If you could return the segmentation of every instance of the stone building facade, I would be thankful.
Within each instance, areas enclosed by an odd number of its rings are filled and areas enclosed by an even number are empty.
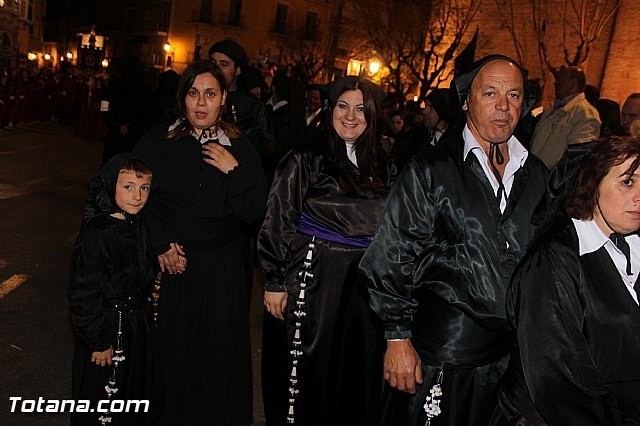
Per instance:
[[[618,9],[610,19],[592,48],[587,62],[582,65],[587,75],[587,83],[600,88],[601,96],[622,103],[631,92],[640,92],[640,32],[634,29],[640,17],[640,2],[636,0],[620,0]],[[518,59],[513,39],[503,18],[509,11],[500,6],[505,0],[484,0],[475,19],[479,34],[476,57],[491,53],[502,53]],[[553,102],[554,93],[552,75],[543,76],[537,49],[537,41],[534,34],[531,4],[531,0],[510,0],[513,6],[517,37],[520,41],[523,48],[522,61],[529,71],[532,78],[546,77],[544,97],[546,106]],[[578,42],[567,33],[568,42],[563,42],[562,19],[561,12],[552,8],[547,26],[549,59],[554,66],[564,65],[564,49],[566,46],[571,55]]]
[[[84,25],[95,24],[97,32],[107,37],[106,57],[137,56],[147,67],[162,70],[170,67],[180,72],[192,61],[206,57],[210,45],[221,38],[232,38],[244,46],[252,63],[264,69],[281,60],[283,54],[301,49],[305,46],[314,46],[327,57],[335,57],[334,71],[339,74],[347,69],[347,63],[354,53],[352,47],[361,44],[363,40],[353,40],[356,19],[348,14],[352,0],[66,0],[85,8],[91,7],[94,13],[83,12],[85,23],[69,15],[64,17],[63,22],[74,24],[64,32],[71,35]],[[584,64],[589,83],[599,88],[602,96],[622,102],[630,92],[640,91],[640,33],[634,26],[640,18],[640,0],[619,0],[619,9],[608,22],[591,50],[588,62]],[[530,0],[483,0],[474,22],[465,38],[469,41],[476,27],[479,33],[476,57],[491,53],[502,53],[521,60],[530,71],[530,77],[546,79],[545,105],[553,100],[553,76],[543,72],[537,53],[537,43],[533,30]],[[563,44],[563,24],[560,13],[549,14],[547,29],[550,62],[556,66],[564,64],[563,52],[565,47],[575,48],[575,39]],[[503,19],[508,10],[513,10],[516,31],[522,50],[519,58],[511,35]],[[8,23],[7,12],[0,8],[0,23]],[[23,35],[28,24],[23,19],[16,25],[22,27]],[[45,0],[20,0],[36,4]],[[10,35],[14,47],[19,37]],[[68,38],[66,46],[59,49],[70,50]],[[447,0],[462,3],[469,0]],[[560,2],[547,2],[554,7]],[[21,46],[32,42],[20,41]],[[17,0],[3,0],[7,4]]]
[[[0,67],[9,68],[27,65],[29,52],[42,51],[43,18],[45,13],[45,0],[0,0]]]

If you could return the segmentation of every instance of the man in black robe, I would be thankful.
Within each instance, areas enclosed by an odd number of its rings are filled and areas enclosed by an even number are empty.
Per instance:
[[[440,144],[411,159],[391,192],[377,236],[362,260],[360,268],[368,280],[372,308],[384,322],[387,346],[383,376],[387,382],[383,419],[385,425],[421,426],[428,420],[434,425],[488,425],[497,404],[498,385],[506,367],[512,342],[505,314],[505,294],[512,273],[534,232],[530,222],[532,214],[545,189],[547,170],[539,160],[528,153],[512,134],[518,122],[532,104],[525,92],[526,71],[510,58],[500,55],[492,55],[476,61],[472,70],[454,81],[466,119],[463,131],[445,144]]]
[[[244,136],[248,137],[260,155],[263,167],[268,176],[269,169],[278,141],[274,141],[273,126],[266,107],[258,97],[238,86],[238,80],[243,68],[247,66],[248,59],[245,49],[233,40],[223,39],[213,44],[209,50],[209,58],[219,66],[225,77],[228,92],[226,102],[227,121],[236,124]]]

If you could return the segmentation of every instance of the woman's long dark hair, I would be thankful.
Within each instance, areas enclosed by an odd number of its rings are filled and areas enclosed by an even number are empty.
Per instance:
[[[360,190],[364,190],[376,192],[385,192],[389,189],[386,184],[387,178],[380,176],[381,167],[380,156],[382,149],[377,130],[377,123],[378,115],[376,99],[378,89],[374,83],[362,78],[351,78],[347,77],[346,82],[337,93],[330,95],[329,110],[327,111],[326,124],[324,130],[324,137],[328,156],[343,170],[347,170],[349,166],[346,144],[336,131],[333,125],[333,112],[336,106],[338,98],[344,93],[351,90],[359,90],[363,93],[364,114],[367,125],[363,133],[354,143],[360,177],[358,184]],[[339,183],[344,189],[352,193],[355,189],[348,179],[340,178]]]
[[[186,117],[186,104],[185,99],[195,80],[198,75],[209,73],[216,79],[220,86],[221,93],[227,93],[226,84],[223,73],[217,65],[209,60],[203,60],[192,63],[188,66],[183,73],[178,84],[177,99],[177,106],[180,117],[184,119],[181,125],[170,131],[167,136],[167,139],[179,138],[189,133],[193,130],[193,126]],[[221,105],[220,116],[217,125],[230,137],[238,137],[240,133],[237,127],[224,121],[226,114],[226,109]]]

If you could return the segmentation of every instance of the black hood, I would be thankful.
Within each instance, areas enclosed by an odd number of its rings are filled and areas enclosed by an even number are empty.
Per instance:
[[[103,166],[98,175],[91,180],[88,186],[88,196],[85,204],[83,221],[87,221],[95,216],[116,213],[124,213],[117,205],[115,201],[115,193],[118,176],[124,165],[132,159],[136,157],[131,152],[119,154],[113,157]]]
[[[529,89],[528,77],[528,71],[524,68],[516,61],[511,58],[504,55],[496,54],[492,54],[479,59],[472,64],[470,71],[455,78],[453,81],[459,100],[459,104],[461,107],[468,98],[472,83],[479,71],[488,63],[495,60],[504,60],[511,63],[516,66],[521,73],[523,81],[524,95],[521,118],[527,115],[536,101],[535,93]]]

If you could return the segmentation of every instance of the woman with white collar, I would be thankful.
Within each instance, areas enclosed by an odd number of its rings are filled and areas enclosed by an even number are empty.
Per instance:
[[[259,157],[249,140],[241,136],[235,127],[222,121],[226,96],[225,79],[218,66],[210,61],[201,61],[190,65],[182,75],[178,88],[178,108],[182,117],[171,126],[161,125],[149,131],[136,145],[135,152],[154,168],[153,200],[148,204],[145,217],[149,230],[148,248],[156,257],[163,272],[159,305],[159,347],[161,363],[161,379],[164,384],[164,404],[160,417],[160,425],[196,424],[249,425],[252,421],[252,386],[248,296],[243,258],[241,226],[261,220],[266,204],[267,188]]]
[[[548,205],[562,206],[561,212],[543,227],[513,277],[507,300],[507,310],[510,321],[517,331],[517,342],[506,376],[501,406],[509,422],[501,424],[527,425],[640,425],[640,279],[640,236],[640,138],[620,139],[613,137],[592,142],[593,147],[581,161],[579,154],[567,155],[552,172],[549,195],[558,194],[557,200]]]
[[[376,85],[365,79],[351,76],[339,79],[330,86],[327,124],[318,140],[306,141],[279,164],[269,197],[266,218],[262,226],[258,241],[260,260],[266,274],[264,305],[269,314],[286,323],[288,348],[289,359],[287,387],[277,391],[288,404],[284,411],[288,422],[307,425],[367,425],[376,423],[381,386],[382,335],[369,308],[366,285],[357,278],[357,267],[378,226],[386,196],[396,171],[380,144],[376,127],[376,119],[381,93]],[[269,368],[269,362],[263,362],[263,372]]]

